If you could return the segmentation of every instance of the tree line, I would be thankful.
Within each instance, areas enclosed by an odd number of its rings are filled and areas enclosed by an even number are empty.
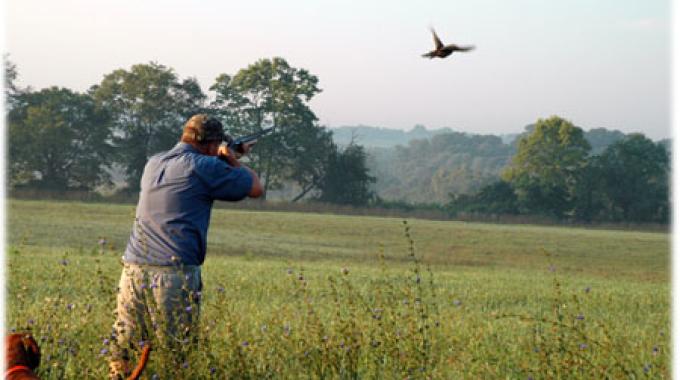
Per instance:
[[[584,131],[563,118],[555,116],[545,119],[541,119],[532,127],[532,131],[518,141],[517,151],[509,164],[503,169],[500,179],[483,187],[475,193],[452,195],[445,208],[455,216],[463,213],[486,214],[538,215],[556,219],[588,222],[595,221],[618,222],[645,222],[668,223],[670,215],[669,188],[670,161],[669,152],[664,142],[654,142],[640,133],[625,135],[596,154],[591,154],[591,144],[584,138]]]
[[[433,202],[443,204],[448,202],[451,194],[474,194],[483,187],[500,179],[501,174],[517,152],[518,145],[522,138],[533,132],[536,124],[530,124],[524,127],[524,132],[508,135],[486,135],[448,131],[444,134],[445,129],[430,130],[430,135],[390,146],[376,146],[375,142],[383,135],[383,130],[375,127],[352,127],[351,131],[357,131],[357,141],[365,147],[369,156],[368,165],[370,172],[377,178],[374,187],[377,196],[389,201],[403,201],[417,203]],[[602,128],[594,128],[583,132],[585,138],[591,146],[590,155],[599,155],[610,145],[624,138],[625,134],[619,131]],[[348,142],[347,134],[349,127],[344,127],[343,139],[336,138],[337,129],[333,129],[334,141],[341,144],[343,140]],[[408,135],[413,135],[419,130],[417,125]],[[390,142],[390,132],[385,140]]]
[[[8,178],[11,193],[29,188],[57,191],[92,191],[112,185],[112,170],[123,171],[126,186],[120,192],[136,194],[146,159],[177,144],[184,122],[195,113],[209,113],[221,119],[229,133],[235,136],[252,133],[273,125],[277,132],[261,140],[248,159],[263,181],[266,191],[294,188],[288,201],[313,200],[344,205],[411,209],[421,207],[442,209],[454,217],[464,214],[499,215],[537,215],[561,220],[668,223],[669,217],[669,150],[665,142],[655,143],[641,134],[611,133],[605,130],[584,131],[558,116],[536,121],[510,145],[497,136],[470,135],[456,132],[444,133],[394,149],[365,149],[351,137],[349,144],[337,145],[330,130],[320,124],[308,102],[321,91],[316,77],[304,69],[292,67],[282,58],[262,59],[233,74],[220,74],[205,94],[195,78],[179,78],[173,69],[157,63],[139,64],[104,75],[102,81],[82,93],[58,86],[37,90],[16,87],[17,67],[5,57],[5,88],[9,143]],[[423,204],[417,206],[403,200],[411,198]]]
[[[370,185],[374,180],[368,173],[364,148],[354,143],[341,148],[333,142],[331,131],[318,123],[318,119],[309,106],[309,101],[320,92],[318,78],[304,69],[292,67],[282,58],[261,59],[232,75],[221,73],[210,87],[212,97],[204,92],[195,78],[180,78],[173,69],[154,62],[134,65],[129,69],[119,69],[105,75],[101,81],[83,93],[56,86],[38,90],[17,87],[16,82],[19,73],[15,65],[5,57],[5,88],[9,143],[8,178],[11,192],[28,188],[56,191],[91,191],[112,185],[112,169],[117,168],[124,172],[126,186],[119,191],[135,194],[139,189],[139,182],[146,161],[154,154],[169,149],[178,142],[184,122],[195,113],[208,113],[221,119],[228,132],[234,136],[249,134],[274,125],[276,132],[261,140],[249,156],[249,163],[262,179],[267,192],[292,183],[299,192],[290,201],[305,198],[340,204],[366,205],[373,197]]]

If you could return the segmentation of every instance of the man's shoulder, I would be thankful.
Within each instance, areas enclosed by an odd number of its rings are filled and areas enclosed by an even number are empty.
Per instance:
[[[191,160],[193,165],[196,170],[203,172],[207,172],[211,173],[217,170],[221,171],[227,169],[227,164],[223,161],[218,158],[217,157],[199,154],[193,154],[187,159]]]
[[[166,161],[176,159],[183,161],[189,162],[194,161],[200,158],[201,154],[192,149],[189,149],[186,144],[180,143],[175,146],[169,150],[160,152],[153,155],[149,158],[149,161]]]

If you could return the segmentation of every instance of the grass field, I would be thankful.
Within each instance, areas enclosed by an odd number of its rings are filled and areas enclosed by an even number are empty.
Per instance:
[[[155,350],[145,375],[160,378],[504,378],[517,379],[582,378],[670,378],[669,235],[664,233],[594,230],[559,227],[499,225],[402,219],[215,209],[212,216],[207,260],[203,268],[205,284],[199,348],[187,353],[186,363],[171,363],[162,349]],[[8,205],[7,280],[8,328],[29,329],[41,340],[44,356],[41,372],[44,378],[104,378],[121,256],[132,224],[135,209],[129,205],[117,205],[9,200]],[[107,238],[105,254],[99,253],[98,238]]]

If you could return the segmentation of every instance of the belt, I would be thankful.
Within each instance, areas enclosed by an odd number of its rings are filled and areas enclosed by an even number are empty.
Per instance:
[[[151,265],[145,264],[129,263],[125,262],[124,265],[126,267],[137,267],[141,269],[145,269],[149,270],[160,271],[174,272],[180,270],[184,272],[195,272],[196,270],[200,270],[201,266],[199,265],[185,265],[171,266]]]

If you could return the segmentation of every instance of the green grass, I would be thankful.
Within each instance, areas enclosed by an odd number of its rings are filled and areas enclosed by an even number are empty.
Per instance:
[[[215,368],[215,376],[238,378],[512,378],[669,378],[669,234],[662,233],[595,230],[570,228],[408,220],[408,235],[402,219],[214,209],[209,237],[208,258],[203,268],[205,288],[200,350],[190,353],[189,369],[167,361],[162,350],[154,352],[146,376],[158,372],[162,378],[211,378],[210,368]],[[129,205],[114,205],[10,200],[8,204],[8,327],[20,329],[29,327],[42,341],[45,357],[40,373],[46,378],[105,378],[106,356],[99,354],[112,326],[116,284],[121,272],[119,261],[132,224],[134,209]],[[97,239],[104,235],[110,244],[105,255],[98,254]],[[421,264],[413,261],[411,242]]]

